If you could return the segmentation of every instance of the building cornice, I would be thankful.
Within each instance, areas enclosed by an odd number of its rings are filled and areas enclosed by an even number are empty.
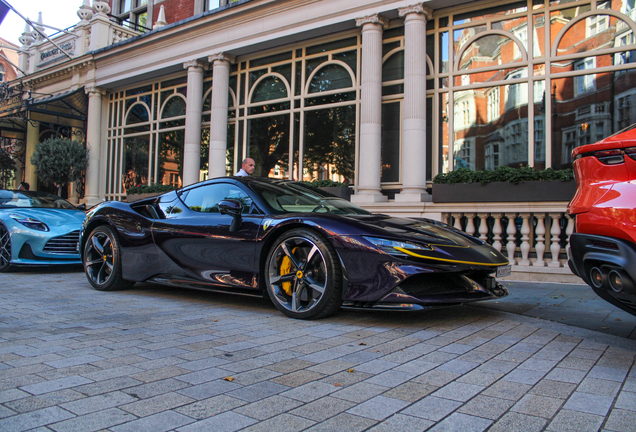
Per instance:
[[[81,71],[94,68],[95,64],[94,60],[92,56],[88,57],[84,56],[84,57],[72,60],[59,65],[21,77],[22,82],[30,87],[33,87],[39,84],[53,80],[57,80],[61,77],[68,76]]]

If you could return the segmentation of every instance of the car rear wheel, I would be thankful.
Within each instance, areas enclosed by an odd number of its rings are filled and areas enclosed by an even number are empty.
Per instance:
[[[9,270],[11,258],[11,242],[10,235],[8,231],[4,225],[0,222],[0,272],[4,272]]]
[[[117,237],[112,228],[108,226],[104,225],[98,227],[93,230],[87,239],[83,253],[83,260],[85,272],[89,283],[96,289],[102,291],[118,290],[128,288],[135,284],[133,282],[124,280],[122,276],[121,253],[120,245]]]
[[[309,230],[297,229],[283,234],[273,245],[267,257],[265,272],[268,293],[275,306],[283,313],[290,317],[300,319],[317,319],[335,313],[339,308],[342,302],[342,272],[339,260],[333,247],[317,233]]]

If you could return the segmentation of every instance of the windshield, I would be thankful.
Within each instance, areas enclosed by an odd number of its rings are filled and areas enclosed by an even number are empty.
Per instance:
[[[250,182],[249,186],[263,198],[275,213],[300,212],[309,212],[343,214],[360,215],[370,215],[371,213],[361,208],[356,206],[348,201],[337,197],[329,193],[305,184],[297,182],[284,181],[270,183]]]
[[[0,190],[0,208],[52,208],[61,209],[78,210],[75,206],[61,198],[55,195],[46,192],[34,191],[22,191]]]

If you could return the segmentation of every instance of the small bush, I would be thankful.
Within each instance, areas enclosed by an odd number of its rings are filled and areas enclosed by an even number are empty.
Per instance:
[[[477,183],[484,185],[493,182],[508,182],[516,184],[527,181],[567,181],[574,180],[573,169],[556,170],[549,168],[541,171],[537,171],[530,167],[510,168],[512,167],[503,166],[492,170],[488,170],[474,171],[467,168],[460,168],[448,173],[440,173],[433,179],[433,183],[438,184]]]
[[[137,194],[154,193],[163,193],[172,191],[177,189],[177,187],[170,185],[165,185],[157,183],[152,185],[141,185],[129,187],[126,191],[127,195]]]

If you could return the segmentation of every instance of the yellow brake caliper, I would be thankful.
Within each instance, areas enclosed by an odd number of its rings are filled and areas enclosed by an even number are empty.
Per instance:
[[[284,256],[281,262],[279,271],[279,275],[282,276],[290,273],[292,269],[292,265],[291,261],[288,256]],[[291,282],[282,282],[282,288],[287,295],[292,295],[292,287]],[[292,248],[292,253],[296,253],[296,248]]]

